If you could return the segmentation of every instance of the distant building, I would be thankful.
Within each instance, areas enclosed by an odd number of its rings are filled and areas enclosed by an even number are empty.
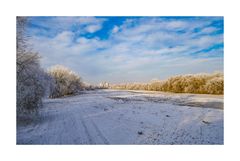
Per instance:
[[[110,86],[111,85],[107,82],[102,82],[99,84],[100,88],[109,88]]]

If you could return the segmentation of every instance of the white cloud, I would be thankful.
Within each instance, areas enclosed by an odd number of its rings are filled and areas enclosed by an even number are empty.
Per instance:
[[[219,35],[211,36],[205,35],[207,36],[198,37],[200,38],[188,39],[186,42],[186,44],[190,44],[188,45],[196,47],[201,48],[207,48],[213,46],[214,44],[218,44],[223,43],[223,35]]]
[[[203,28],[201,31],[201,34],[208,34],[213,32],[217,30],[215,27],[205,27],[207,28]]]
[[[77,19],[79,23],[80,21],[80,23],[85,25],[88,24],[86,25],[91,24],[100,24],[104,22],[105,21],[107,20],[104,18],[89,17],[79,17]]]
[[[85,26],[85,30],[90,33],[93,33],[101,29],[103,27],[100,25],[90,25],[86,27]]]
[[[71,32],[69,31],[65,31],[57,35],[54,39],[55,40],[51,42],[55,42],[57,44],[67,44],[71,43],[71,41],[73,37],[74,34]]]
[[[165,24],[168,29],[180,29],[185,28],[190,24],[185,23],[187,22],[181,21],[169,21],[171,22],[166,22],[166,24]]]
[[[104,21],[106,21],[106,19],[104,18],[87,17],[81,17],[77,19],[79,20],[78,21],[80,25],[81,28],[82,26],[84,31],[85,29],[85,32],[92,33],[93,33],[101,29]],[[85,24],[85,28],[84,26]]]
[[[104,18],[86,17],[65,17],[59,16],[61,17],[50,17],[38,20],[37,22],[34,21],[34,17],[31,17],[29,20],[35,25],[39,27],[37,28],[32,28],[27,32],[31,32],[32,34],[36,34],[40,32],[42,32],[40,33],[46,32],[46,34],[50,34],[51,32],[54,34],[65,31],[70,31],[73,26],[76,28],[76,32],[80,33],[84,33],[88,32],[89,33],[93,33],[101,29],[104,22],[108,20]]]
[[[198,22],[167,21],[152,19],[141,19],[139,20],[128,20],[120,26],[114,26],[110,32],[109,39],[103,40],[96,38],[92,38],[80,37],[74,41],[74,33],[67,30],[61,32],[54,37],[50,38],[35,36],[32,39],[35,49],[42,55],[44,67],[48,67],[57,64],[62,64],[72,68],[82,75],[83,78],[91,83],[97,83],[104,80],[116,83],[123,81],[133,81],[135,78],[142,79],[134,81],[147,81],[157,77],[164,78],[174,74],[178,74],[200,72],[211,72],[215,70],[222,70],[223,63],[221,58],[204,58],[204,53],[199,53],[200,57],[194,58],[188,54],[208,48],[215,44],[223,43],[223,35],[210,36],[192,32],[195,27],[202,28],[202,33],[209,33],[214,32],[214,27],[203,28],[203,26],[211,22]],[[80,30],[84,30],[84,32],[93,33],[101,29],[104,21],[107,20],[91,17],[82,17],[77,19],[70,20],[80,24]],[[175,29],[184,29],[187,31],[181,34],[174,32],[169,32],[169,30],[175,31]],[[214,51],[215,56],[219,52],[224,52],[220,49]]]
[[[190,49],[186,46],[175,46],[177,47],[169,48],[162,48],[158,50],[150,50],[144,51],[144,55],[158,55],[173,54],[178,54],[182,52],[188,51]]]
[[[118,26],[114,26],[113,30],[112,28],[112,33],[117,33],[119,31],[119,27]]]

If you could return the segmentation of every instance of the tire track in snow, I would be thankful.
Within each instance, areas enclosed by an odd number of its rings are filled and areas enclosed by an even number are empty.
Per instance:
[[[80,117],[80,120],[84,128],[84,130],[87,136],[88,140],[90,144],[95,144],[91,136],[90,135],[89,131],[86,125],[84,120]]]
[[[104,143],[105,144],[109,144],[109,142],[104,136],[97,126],[93,120],[91,120],[92,123],[96,131],[98,136],[101,138]]]

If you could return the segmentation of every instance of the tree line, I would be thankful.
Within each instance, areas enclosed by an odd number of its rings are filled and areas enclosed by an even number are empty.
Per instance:
[[[111,85],[111,88],[116,89],[138,90],[161,91],[168,92],[182,93],[186,93],[207,94],[223,94],[224,92],[224,77],[223,73],[219,72],[215,72],[217,73],[207,74],[194,74],[180,75],[171,77],[166,80],[155,80],[148,83],[133,83],[119,84]]]

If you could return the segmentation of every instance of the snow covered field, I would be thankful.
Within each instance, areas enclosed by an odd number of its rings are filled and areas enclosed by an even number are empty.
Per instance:
[[[187,94],[176,94],[156,92],[136,91],[106,90],[96,90],[94,91],[88,91],[76,96],[68,97],[57,99],[45,99],[43,106],[40,112],[40,116],[39,120],[27,125],[19,125],[17,128],[17,144],[223,144],[223,96]]]

